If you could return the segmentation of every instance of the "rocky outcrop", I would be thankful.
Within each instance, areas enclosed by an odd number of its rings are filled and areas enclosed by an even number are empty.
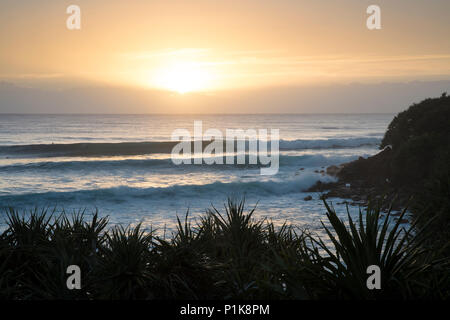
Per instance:
[[[369,200],[373,200],[382,197],[387,198],[385,202],[387,205],[392,203],[394,208],[399,208],[407,203],[408,198],[406,193],[392,184],[390,178],[390,164],[392,153],[392,148],[386,148],[372,157],[366,158],[361,157],[357,160],[337,166],[333,165],[326,169],[327,174],[338,178],[338,182],[324,183],[319,181],[313,186],[305,191],[310,192],[322,192],[321,198],[340,198],[350,200],[345,202],[354,205],[366,205]]]
[[[330,175],[331,176],[337,176],[343,167],[342,165],[339,166],[333,165],[326,168],[326,174]]]
[[[366,159],[362,157],[352,162],[342,165],[336,175],[340,181],[353,184],[359,185],[361,184],[370,185],[374,187],[384,187],[390,184],[390,180],[391,174],[390,165],[392,158],[392,148],[387,148],[375,155]],[[335,171],[334,167],[332,171]]]
[[[383,202],[389,204],[393,202],[401,206],[406,206],[411,204],[409,200],[411,195],[429,203],[435,201],[437,208],[441,208],[443,203],[449,203],[446,189],[441,187],[447,183],[450,169],[450,97],[445,94],[438,98],[427,99],[410,107],[396,116],[389,125],[380,146],[383,150],[371,157],[359,159],[340,166],[329,166],[324,173],[336,177],[338,182],[325,184],[319,182],[307,191],[315,191],[324,192],[322,197],[336,197],[350,199],[355,203],[364,202],[371,198],[386,196],[389,200]],[[444,181],[434,192],[424,195],[427,185],[436,185],[436,181]],[[439,199],[436,203],[435,199]]]

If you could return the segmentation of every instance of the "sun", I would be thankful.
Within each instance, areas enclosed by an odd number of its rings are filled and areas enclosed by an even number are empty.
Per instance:
[[[198,63],[179,62],[163,68],[158,72],[155,80],[158,87],[183,94],[189,92],[206,90],[210,87],[211,75],[208,71],[202,68]]]

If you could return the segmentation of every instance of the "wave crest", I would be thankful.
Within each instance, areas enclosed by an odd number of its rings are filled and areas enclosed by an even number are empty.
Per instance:
[[[44,144],[24,145],[0,146],[0,154],[4,156],[21,157],[34,157],[38,156],[43,157],[79,157],[83,156],[87,157],[102,156],[122,156],[154,154],[171,154],[173,147],[179,142],[167,141],[155,142],[134,142],[112,143],[86,143],[64,144]],[[381,140],[375,137],[361,137],[357,138],[319,139],[280,140],[279,143],[280,150],[328,149],[351,148],[357,148],[367,146],[371,146],[375,147],[379,145]],[[203,141],[203,148],[211,142],[209,141]],[[248,141],[246,148],[248,150]]]

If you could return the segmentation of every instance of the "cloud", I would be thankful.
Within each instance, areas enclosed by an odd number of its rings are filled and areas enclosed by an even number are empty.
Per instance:
[[[87,87],[75,89],[54,90],[48,89],[25,88],[6,83],[0,83],[0,113],[394,113],[405,109],[414,102],[418,102],[428,97],[440,96],[444,91],[450,92],[450,80],[440,81],[390,82],[371,84],[356,83],[344,85],[317,85],[282,87],[268,87],[261,89],[245,89],[216,92],[212,94],[202,93],[194,93],[181,95],[159,90],[149,90],[120,87]]]
[[[290,55],[280,50],[240,50],[220,51],[209,48],[184,48],[182,49],[168,49],[150,52],[128,53],[124,55],[129,59],[145,61],[149,73],[156,69],[182,61],[207,69],[223,81],[222,88],[219,80],[218,89],[246,87],[250,83],[256,86],[261,85],[291,85],[309,83],[317,83],[323,81],[334,81],[340,78],[344,83],[350,81],[378,81],[382,79],[387,80],[395,78],[403,80],[411,80],[435,76],[436,80],[446,76],[450,76],[450,55],[446,54],[411,55],[357,56],[328,55],[320,56],[308,56]]]
[[[0,79],[17,79],[15,80],[26,79],[36,80],[43,79],[49,79],[60,78],[64,77],[64,73],[18,73],[14,74],[0,74]]]

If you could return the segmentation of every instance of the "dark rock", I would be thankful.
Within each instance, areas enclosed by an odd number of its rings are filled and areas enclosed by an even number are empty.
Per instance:
[[[330,166],[326,169],[326,173],[331,176],[336,176],[340,170],[341,169],[337,166],[333,165],[331,166]]]
[[[311,195],[310,195],[306,197],[305,196],[304,201],[309,201],[313,199]]]
[[[336,175],[340,180],[354,184],[354,182],[363,179],[366,185],[371,186],[384,186],[386,177],[390,175],[390,166],[389,166],[392,155],[391,149],[386,149],[373,156],[366,159],[361,157],[357,160],[343,165]]]

